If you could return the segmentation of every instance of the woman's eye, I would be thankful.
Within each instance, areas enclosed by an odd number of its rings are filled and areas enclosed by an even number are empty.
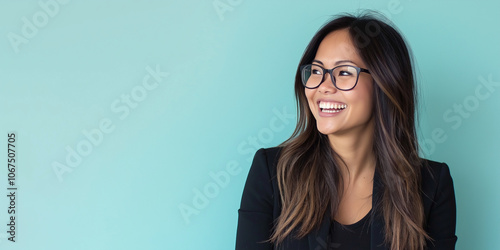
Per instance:
[[[319,75],[323,74],[322,73],[321,71],[316,69],[312,69],[311,72],[312,70],[312,74]]]
[[[338,77],[339,76],[352,76],[352,73],[348,71],[339,71]]]

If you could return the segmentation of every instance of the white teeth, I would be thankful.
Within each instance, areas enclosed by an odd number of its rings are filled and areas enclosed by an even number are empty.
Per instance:
[[[322,112],[329,113],[336,113],[341,111],[342,110],[329,109],[326,109],[322,110]]]
[[[339,104],[328,102],[320,102],[319,105],[320,108],[323,109],[336,109],[337,111],[341,111],[337,109],[344,109],[348,106],[344,104]]]

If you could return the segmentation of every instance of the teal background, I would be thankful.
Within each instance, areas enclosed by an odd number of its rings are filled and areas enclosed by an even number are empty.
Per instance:
[[[419,0],[355,1],[251,1],[244,0],[196,1],[58,1],[54,0],[26,1],[0,0],[0,153],[0,183],[0,243],[0,249],[234,249],[239,202],[252,157],[257,148],[276,146],[293,132],[295,108],[292,85],[296,67],[306,45],[316,30],[334,14],[362,9],[374,9],[385,13],[405,35],[414,53],[421,93],[419,135],[427,158],[448,163],[454,180],[457,203],[457,249],[497,249],[500,232],[499,166],[500,140],[500,57],[499,3],[495,1],[472,2]],[[17,178],[16,243],[7,240],[7,132],[17,132]],[[73,167],[67,166],[68,147],[74,150],[85,143],[93,146],[80,149],[89,154]],[[24,17],[40,26],[17,46],[10,41],[14,35],[23,36]],[[82,131],[96,131],[102,121],[109,121],[100,141],[92,145]],[[144,78],[150,76],[148,69],[163,72],[155,88],[148,90],[141,86]],[[54,169],[58,162],[68,167],[59,179]],[[129,106],[121,99],[122,95],[135,95]],[[491,86],[487,89],[481,79],[489,79]],[[199,192],[208,193],[210,197],[200,198]],[[155,85],[152,76],[147,82]],[[214,6],[225,9],[219,13]]]

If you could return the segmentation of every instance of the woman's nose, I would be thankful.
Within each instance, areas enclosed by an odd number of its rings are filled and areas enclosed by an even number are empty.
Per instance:
[[[333,82],[332,83],[332,78],[330,72],[326,72],[324,76],[324,80],[318,88],[318,92],[319,91],[322,93],[336,93],[338,90],[335,86]]]

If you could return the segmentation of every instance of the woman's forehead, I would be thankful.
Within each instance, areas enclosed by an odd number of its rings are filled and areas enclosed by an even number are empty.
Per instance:
[[[336,65],[340,61],[351,61],[356,64],[361,65],[362,61],[358,53],[356,48],[353,43],[350,35],[347,29],[342,29],[329,33],[321,42],[319,46],[315,56],[315,60],[320,61],[327,67],[332,67]]]

